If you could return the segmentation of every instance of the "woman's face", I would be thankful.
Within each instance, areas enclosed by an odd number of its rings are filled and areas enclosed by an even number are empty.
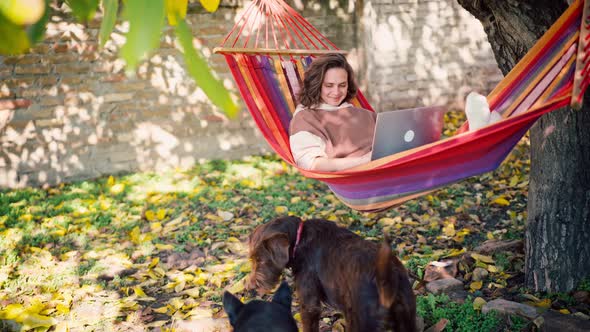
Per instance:
[[[348,75],[345,69],[341,68],[331,68],[326,71],[322,84],[321,93],[321,98],[324,103],[334,106],[338,106],[342,103],[345,98],[347,94],[348,88]]]

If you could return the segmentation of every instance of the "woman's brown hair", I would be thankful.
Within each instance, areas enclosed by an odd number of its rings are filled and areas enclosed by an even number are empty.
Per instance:
[[[341,68],[346,70],[348,79],[348,87],[347,94],[344,101],[348,102],[355,97],[358,89],[354,79],[354,73],[350,65],[342,54],[332,53],[315,58],[306,70],[303,82],[303,87],[298,95],[299,103],[306,107],[310,107],[321,103],[321,91],[322,85],[326,71],[333,68]]]

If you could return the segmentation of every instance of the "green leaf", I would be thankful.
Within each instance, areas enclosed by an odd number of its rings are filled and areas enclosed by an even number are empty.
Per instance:
[[[126,36],[127,40],[121,49],[121,57],[127,62],[127,72],[134,72],[140,60],[147,55],[155,48],[159,45],[160,33],[163,28],[165,14],[163,1],[152,1],[146,2],[142,0],[127,0],[124,12],[124,18],[129,21],[130,26],[129,31]]]
[[[230,117],[235,117],[238,112],[238,108],[231,98],[229,93],[220,81],[215,78],[211,72],[207,64],[198,51],[194,48],[192,34],[190,29],[185,20],[178,18],[178,24],[175,28],[176,34],[182,46],[187,69],[198,85],[215,105],[222,109]]]
[[[74,15],[79,22],[85,23],[91,20],[96,12],[98,5],[99,0],[66,0],[67,5],[71,8]]]
[[[50,9],[49,4],[50,0],[45,0],[45,8],[43,16],[35,23],[28,27],[26,32],[32,44],[34,44],[41,41],[46,31],[47,21],[48,23],[50,13]]]
[[[100,45],[101,49],[105,44],[107,40],[108,40],[116,22],[116,17],[118,9],[118,0],[103,0],[102,4],[103,8],[103,18],[101,23],[99,35]]]
[[[24,28],[13,23],[5,17],[0,12],[0,54],[11,55],[19,54],[27,51],[30,47],[30,42],[28,37]]]

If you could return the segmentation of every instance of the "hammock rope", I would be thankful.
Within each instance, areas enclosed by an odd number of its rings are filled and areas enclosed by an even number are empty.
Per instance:
[[[503,119],[495,124],[473,131],[467,131],[468,123],[464,124],[454,136],[429,144],[388,156],[354,168],[337,172],[310,171],[298,168],[302,175],[325,182],[338,198],[349,207],[361,211],[375,211],[389,208],[449,184],[496,169],[535,121],[545,113],[569,105],[580,107],[585,89],[589,85],[590,61],[590,22],[590,5],[583,0],[576,0],[560,17],[487,97],[491,109],[502,114]],[[274,151],[289,164],[296,167],[289,146],[289,124],[295,108],[304,72],[315,56],[341,51],[298,13],[281,0],[254,0],[214,52],[223,54],[248,109],[262,134]],[[357,106],[374,111],[360,91],[352,102]]]

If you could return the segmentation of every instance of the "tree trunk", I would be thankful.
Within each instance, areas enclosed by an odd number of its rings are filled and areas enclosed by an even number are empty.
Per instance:
[[[573,289],[585,277],[590,276],[590,93],[587,92],[582,110],[576,111],[566,108],[552,112],[542,117],[531,129],[531,165],[527,224],[525,238],[526,245],[525,282],[527,287],[536,291],[563,292]],[[564,12],[568,5],[566,1],[540,0],[511,1],[507,0],[457,0],[460,4],[482,22],[500,68],[506,74],[549,27]]]

